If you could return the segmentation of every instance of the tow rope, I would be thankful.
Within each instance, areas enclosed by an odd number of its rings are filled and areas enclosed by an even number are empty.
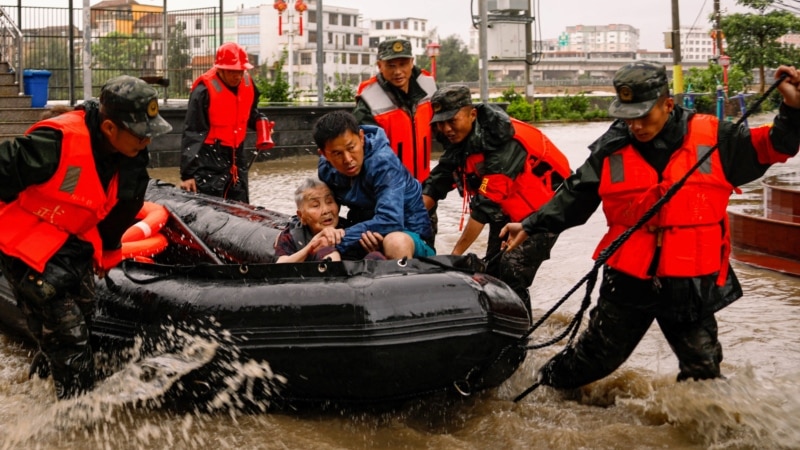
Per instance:
[[[599,269],[630,237],[634,233],[658,213],[663,206],[672,198],[688,179],[719,147],[718,141],[710,150],[700,157],[687,173],[667,190],[641,217],[637,222],[614,240],[610,245],[600,252],[591,270],[585,275],[549,310],[521,337],[520,341],[525,340],[547,319],[583,284],[587,283],[585,295],[579,310],[563,332],[557,336],[541,344],[525,345],[526,349],[537,349],[552,345],[558,342],[569,334],[571,334],[566,346],[570,346],[576,336],[583,316],[591,303],[591,293],[595,286]],[[784,72],[749,109],[742,116],[734,125],[738,128],[749,117],[789,75]],[[515,403],[523,399],[542,383],[538,381],[513,399]]]

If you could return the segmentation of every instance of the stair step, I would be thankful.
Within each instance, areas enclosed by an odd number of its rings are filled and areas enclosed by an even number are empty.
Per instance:
[[[0,96],[0,108],[4,109],[13,108],[31,108],[31,96],[27,95],[22,96]]]
[[[0,84],[0,96],[19,96],[19,89],[17,85],[13,84]]]
[[[25,122],[29,124],[32,124],[40,119],[42,114],[45,110],[45,108],[31,108],[28,103],[28,107],[18,108],[4,108],[0,107],[0,123],[7,122]],[[2,101],[0,101],[0,105],[3,105]]]
[[[16,74],[14,73],[0,70],[0,85],[15,85],[16,87]]]
[[[19,136],[24,135],[27,130],[32,124],[32,122],[12,122],[0,121],[0,135],[14,135]]]

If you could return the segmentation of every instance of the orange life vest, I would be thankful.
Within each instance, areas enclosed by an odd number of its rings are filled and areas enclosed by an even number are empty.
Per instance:
[[[717,283],[723,283],[727,274],[730,240],[726,210],[729,198],[734,188],[726,179],[719,154],[716,150],[699,168],[690,175],[686,182],[649,222],[634,232],[631,236],[606,262],[610,267],[640,279],[646,279],[652,276],[677,277],[692,277],[720,273]],[[694,115],[682,147],[674,152],[662,174],[663,181],[659,181],[659,175],[630,144],[606,158],[603,162],[599,190],[609,229],[595,250],[594,258],[621,234],[637,222],[648,209],[704,155],[713,148],[718,138],[718,120],[707,115]],[[653,259],[658,257],[654,273],[650,273]]]
[[[515,132],[514,137],[526,151],[527,155],[523,169],[520,174],[513,179],[504,174],[483,174],[482,166],[484,159],[483,153],[475,153],[467,157],[466,174],[475,173],[482,177],[479,192],[499,205],[504,213],[514,222],[518,222],[537,210],[553,196],[555,190],[571,173],[568,161],[561,151],[536,127],[512,118],[511,121]]]
[[[54,175],[44,183],[30,186],[19,194],[18,198],[0,209],[0,251],[20,259],[35,270],[42,272],[47,262],[63,245],[71,234],[92,244],[94,251],[93,257],[96,265],[101,265],[102,244],[97,225],[110,211],[117,201],[118,174],[114,176],[105,192],[96,170],[89,133],[84,123],[85,111],[74,111],[37,123],[30,128],[27,133],[43,127],[60,130],[63,134],[59,165]]]
[[[218,140],[222,146],[237,148],[245,140],[248,122],[252,108],[255,92],[252,79],[246,70],[242,80],[238,86],[236,95],[226,87],[217,75],[217,69],[212,68],[196,79],[192,87],[193,90],[201,81],[208,89],[210,105],[208,115],[210,129],[204,141],[205,144],[212,145]]]
[[[417,102],[413,117],[393,102],[390,97],[377,81],[377,76],[363,82],[359,87],[357,94],[369,107],[377,124],[385,131],[390,141],[390,145],[403,164],[415,178],[421,182],[427,178],[430,172],[430,166],[432,139],[432,129],[430,124],[433,114],[430,99],[436,89],[435,81],[425,70],[415,79],[419,85],[427,94]]]

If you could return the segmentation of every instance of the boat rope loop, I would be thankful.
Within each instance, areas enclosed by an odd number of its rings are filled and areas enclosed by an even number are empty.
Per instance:
[[[589,308],[591,301],[591,293],[595,286],[599,269],[630,237],[634,232],[640,228],[658,213],[663,206],[672,198],[688,179],[719,147],[718,141],[710,150],[700,157],[687,173],[667,190],[641,217],[636,223],[620,235],[598,255],[591,270],[574,286],[543,316],[519,339],[524,341],[571,296],[582,284],[587,283],[586,292],[581,307],[563,333],[556,337],[544,343],[525,346],[529,349],[536,349],[555,344],[571,332],[567,346],[571,345],[575,337],[585,311]],[[736,129],[751,115],[753,111],[757,111],[763,101],[789,76],[784,72],[749,109],[739,118],[735,124]],[[513,400],[517,403],[541,384],[537,382]]]

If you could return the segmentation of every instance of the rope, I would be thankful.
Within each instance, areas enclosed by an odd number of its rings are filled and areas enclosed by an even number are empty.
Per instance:
[[[567,345],[571,345],[583,316],[591,302],[591,293],[595,285],[599,269],[630,237],[634,233],[658,213],[663,206],[672,198],[688,179],[719,147],[718,141],[710,150],[700,157],[696,163],[688,170],[686,174],[668,189],[665,194],[648,209],[636,223],[618,237],[600,253],[591,270],[572,288],[519,339],[526,339],[548,318],[584,283],[588,282],[585,296],[580,309],[563,333],[545,343],[527,346],[528,349],[537,349],[556,343],[572,332],[570,339]],[[734,125],[738,128],[788,76],[788,74],[784,72]],[[539,386],[538,382],[514,399],[514,402],[518,402]]]

